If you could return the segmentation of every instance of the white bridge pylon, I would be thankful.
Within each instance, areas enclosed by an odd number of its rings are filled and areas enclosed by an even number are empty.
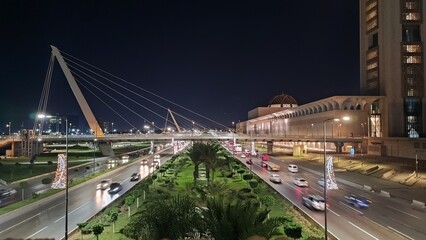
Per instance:
[[[75,79],[67,65],[60,52],[57,48],[51,45],[52,51],[53,56],[55,56],[65,76],[80,107],[87,121],[89,126],[92,130],[96,137],[104,137],[103,131],[96,119],[92,111],[82,93]]]

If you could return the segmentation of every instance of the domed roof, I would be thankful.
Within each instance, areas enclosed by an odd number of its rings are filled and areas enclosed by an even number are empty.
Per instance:
[[[297,101],[291,96],[286,94],[281,94],[276,96],[270,101],[268,106],[271,107],[297,107],[298,105]]]

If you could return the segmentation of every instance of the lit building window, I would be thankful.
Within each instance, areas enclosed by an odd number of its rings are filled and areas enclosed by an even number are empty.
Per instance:
[[[378,63],[376,62],[372,63],[367,65],[367,70],[370,70],[378,67]]]
[[[407,93],[407,96],[414,96],[414,89],[409,89]]]
[[[366,9],[366,11],[368,11],[372,9],[377,6],[377,1],[371,1],[367,4]]]
[[[411,10],[416,9],[417,5],[416,2],[406,2],[405,5],[406,9],[407,9]]]
[[[403,63],[421,63],[421,57],[419,56],[403,56]]]
[[[366,19],[366,21],[368,21],[372,19],[377,16],[377,10],[375,10],[367,14]]]
[[[374,19],[367,23],[367,31],[368,31],[376,27],[377,27],[377,18]]]
[[[421,52],[421,46],[419,45],[403,45],[403,51],[406,52]]]
[[[368,52],[367,56],[367,60],[370,60],[377,57],[378,55],[378,51],[377,50],[373,50],[375,51]]]
[[[418,13],[403,13],[403,16],[405,20],[410,21],[416,21],[421,20],[420,18],[420,14]]]

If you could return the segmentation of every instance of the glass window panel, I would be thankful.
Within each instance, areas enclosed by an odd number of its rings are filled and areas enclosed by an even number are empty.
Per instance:
[[[403,63],[421,63],[421,57],[419,56],[403,56]]]
[[[406,52],[421,52],[421,46],[419,45],[403,45],[403,51]]]

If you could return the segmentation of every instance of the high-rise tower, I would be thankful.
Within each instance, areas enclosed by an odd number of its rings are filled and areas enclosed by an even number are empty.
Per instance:
[[[360,0],[360,83],[362,95],[377,95],[386,96],[388,106],[381,106],[387,108],[388,116],[380,116],[380,107],[371,109],[370,122],[374,125],[381,125],[380,121],[386,121],[382,125],[386,125],[387,129],[382,131],[384,136],[395,137],[406,137],[417,138],[426,136],[426,125],[425,74],[424,43],[426,31],[424,22],[425,12],[424,12],[426,0]]]

